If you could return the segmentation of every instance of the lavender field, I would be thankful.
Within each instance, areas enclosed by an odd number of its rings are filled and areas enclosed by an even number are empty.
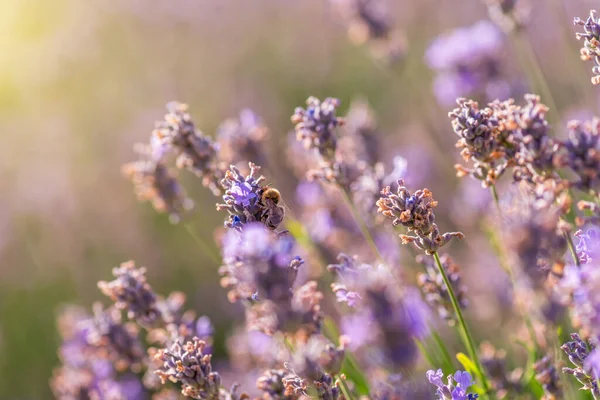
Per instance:
[[[600,399],[600,205],[600,13],[600,3],[589,0],[145,0],[40,2],[8,0],[0,3],[0,50],[0,126],[6,141],[0,149],[0,399],[121,400],[245,399],[404,400]]]

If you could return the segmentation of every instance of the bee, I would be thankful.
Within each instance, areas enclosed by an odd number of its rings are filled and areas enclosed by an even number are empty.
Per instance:
[[[280,192],[276,189],[269,186],[264,186],[259,190],[260,199],[259,204],[261,209],[260,214],[260,221],[266,226],[271,229],[274,230],[282,223],[285,215],[285,208],[281,205],[282,201]]]

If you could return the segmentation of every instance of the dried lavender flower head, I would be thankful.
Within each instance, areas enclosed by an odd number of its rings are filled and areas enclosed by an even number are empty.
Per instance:
[[[378,212],[391,219],[394,226],[401,225],[407,228],[408,232],[414,233],[414,236],[404,235],[400,235],[404,244],[413,243],[420,249],[431,255],[445,245],[454,237],[461,239],[465,236],[459,232],[450,232],[441,234],[435,222],[435,216],[433,209],[439,204],[433,198],[432,192],[427,189],[417,190],[413,195],[404,185],[404,181],[399,180],[396,194],[392,192],[390,186],[385,187],[381,192],[381,197],[377,200]]]
[[[219,182],[223,174],[222,169],[217,160],[218,147],[210,138],[197,129],[190,115],[186,104],[175,102],[171,102],[166,105],[168,111],[163,120],[156,123],[150,142],[155,153],[175,152],[177,158],[176,163],[179,168],[187,168],[201,178],[204,186],[208,188],[217,196],[221,193]]]
[[[343,124],[344,120],[336,115],[336,111],[340,104],[340,100],[333,98],[327,98],[321,102],[318,98],[310,96],[306,102],[307,106],[306,109],[300,107],[296,108],[291,118],[292,122],[295,126],[297,140],[302,142],[306,149],[315,149],[326,160],[332,160],[334,156],[337,144],[335,129]]]
[[[585,31],[576,33],[577,40],[585,39],[579,55],[583,61],[588,61],[593,60],[595,64],[591,71],[595,75],[590,79],[594,85],[600,84],[600,22],[596,15],[596,10],[591,10],[588,18],[584,21],[577,17],[574,20],[574,24],[582,26]]]
[[[438,399],[445,400],[471,400],[479,398],[478,394],[467,393],[468,389],[475,383],[468,372],[458,371],[453,374],[447,376],[447,385],[442,380],[444,376],[442,370],[438,369],[437,371],[433,370],[427,371],[426,376],[429,382],[437,387],[436,395]]]
[[[426,63],[437,73],[434,83],[434,90],[437,101],[444,105],[451,105],[456,98],[470,96],[490,101],[494,99],[508,97],[510,90],[510,85],[504,78],[502,74],[502,48],[504,44],[504,38],[498,28],[489,21],[480,21],[469,27],[462,27],[434,39],[427,50],[425,56]]]
[[[261,165],[266,164],[266,155],[264,152],[264,147],[268,138],[268,129],[254,112],[249,109],[244,109],[240,113],[238,118],[231,118],[224,121],[218,128],[216,137],[220,148],[219,155],[220,160],[229,165],[235,165],[239,168],[246,168],[248,160]]]
[[[459,107],[455,109],[448,114],[452,121],[453,130],[459,137],[455,147],[462,149],[460,154],[465,162],[473,161],[473,168],[469,169],[459,164],[455,165],[458,177],[468,175],[480,181],[484,187],[494,185],[507,167],[507,162],[505,158],[505,145],[500,137],[498,118],[491,108],[480,109],[478,103],[472,100],[460,98],[456,100]]]
[[[289,302],[293,296],[292,288],[300,267],[305,262],[298,256],[293,256],[294,242],[290,235],[279,235],[267,229],[261,223],[248,223],[240,234],[234,230],[229,231],[224,241],[223,248],[223,258],[224,264],[220,269],[220,273],[223,277],[221,281],[222,286],[230,289],[228,297],[232,301],[242,300],[247,301],[257,301],[261,298],[278,302]]]
[[[194,204],[192,200],[187,196],[177,180],[169,171],[166,165],[159,161],[141,158],[140,160],[123,165],[122,171],[125,176],[132,181],[137,198],[141,201],[149,201],[158,212],[167,212],[172,223],[176,223],[180,221],[182,214],[192,209]]]
[[[568,138],[560,143],[561,151],[555,162],[558,166],[570,168],[578,179],[570,183],[575,187],[583,191],[595,193],[600,189],[600,118],[594,118],[593,120],[585,122],[573,120],[568,123]]]
[[[218,373],[212,370],[211,359],[211,355],[204,352],[206,344],[195,337],[193,340],[186,343],[176,342],[168,348],[160,349],[154,358],[162,363],[161,367],[155,372],[164,384],[168,381],[181,384],[181,392],[184,396],[196,399],[219,399],[222,390],[221,385],[221,379]]]
[[[541,103],[539,96],[527,93],[524,97],[526,105],[518,107],[508,107],[509,112],[504,115],[502,122],[504,129],[509,129],[518,146],[518,150],[515,157],[517,164],[514,175],[515,180],[525,180],[531,182],[542,182],[547,179],[554,179],[556,175],[554,158],[557,150],[557,145],[549,134],[549,125],[546,119],[548,107]]]
[[[160,310],[157,307],[157,300],[156,295],[149,284],[147,283],[145,275],[146,271],[144,267],[136,268],[134,261],[128,261],[113,269],[113,274],[116,279],[110,282],[102,281],[98,282],[98,286],[103,294],[107,296],[113,300],[117,309],[126,310],[129,318],[134,320],[138,320],[142,326],[147,325],[153,325],[161,316]]]

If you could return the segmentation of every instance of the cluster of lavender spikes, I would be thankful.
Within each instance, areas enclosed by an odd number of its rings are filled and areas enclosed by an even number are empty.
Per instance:
[[[521,313],[522,325],[528,329],[528,339],[521,342],[529,350],[527,370],[506,371],[506,351],[476,343],[462,313],[468,302],[458,265],[438,251],[454,238],[464,238],[461,232],[440,233],[434,211],[439,204],[427,188],[411,192],[402,180],[386,175],[377,146],[373,146],[374,116],[365,109],[353,109],[347,118],[338,117],[339,99],[309,97],[306,108],[297,107],[292,117],[297,139],[314,157],[307,178],[336,185],[347,198],[346,215],[340,209],[329,184],[315,190],[302,181],[299,191],[306,197],[333,197],[317,204],[328,211],[323,217],[328,232],[348,230],[348,240],[335,243],[305,232],[293,223],[290,232],[279,228],[287,222],[280,191],[267,185],[256,162],[266,166],[267,127],[248,109],[220,126],[216,142],[197,129],[183,103],[168,103],[168,114],[156,126],[147,145],[136,146],[141,159],[122,167],[140,199],[151,201],[157,210],[167,212],[175,223],[193,205],[167,165],[172,156],[177,168],[192,171],[215,196],[222,196],[216,210],[227,212],[220,243],[222,249],[221,282],[230,301],[244,306],[245,323],[239,340],[258,339],[238,354],[257,376],[254,397],[270,400],[315,398],[329,400],[419,398],[421,390],[402,376],[420,367],[420,354],[434,368],[420,375],[435,387],[437,399],[513,398],[527,392],[552,400],[566,394],[545,331],[536,331],[543,322],[558,325],[557,313]],[[499,50],[503,41],[496,28],[484,21],[472,27],[438,39],[428,50],[427,60],[439,74],[435,87],[439,100],[456,99],[458,107],[449,113],[462,159],[473,167],[457,166],[458,176],[470,176],[493,190],[502,228],[511,234],[495,247],[515,289],[526,293],[528,303],[566,308],[576,332],[561,348],[574,366],[561,368],[563,373],[573,376],[595,399],[599,398],[600,286],[598,232],[591,226],[574,233],[580,243],[573,245],[573,222],[581,226],[600,223],[600,120],[569,122],[567,139],[554,138],[539,96],[528,94],[520,106],[513,99],[493,101],[483,108],[459,93],[482,98],[504,97],[511,89],[501,73]],[[95,303],[92,314],[78,308],[67,308],[59,320],[63,342],[59,354],[62,365],[55,372],[50,386],[58,399],[175,399],[240,400],[250,398],[236,382],[228,385],[212,365],[212,327],[209,320],[184,309],[185,295],[176,292],[164,297],[156,294],[146,279],[146,269],[129,260],[113,270],[113,281],[98,283],[99,290],[114,303],[107,307]],[[393,29],[375,1],[349,1],[344,4],[351,30],[364,42],[386,42],[388,56],[393,55]],[[414,243],[423,253],[416,258],[426,271],[416,276],[421,294],[389,258],[381,237],[395,239],[391,227],[380,222],[389,217],[393,227],[403,226],[409,234],[399,234],[402,244]],[[576,36],[584,41],[582,59],[595,61],[593,84],[600,84],[600,25],[593,10],[587,21],[575,20],[586,31]],[[516,1],[489,0],[490,15],[506,32],[520,27],[525,20]],[[441,320],[458,329],[467,354],[456,355],[467,371],[456,371],[448,352],[435,327]],[[329,259],[327,270],[336,277],[330,288],[339,307],[331,307],[317,280],[307,280],[307,266]],[[361,252],[357,240],[369,243],[373,263],[358,262],[365,257],[340,253],[334,263],[328,257],[342,246]],[[505,172],[511,170],[515,192],[501,204],[496,190]],[[572,197],[580,195],[579,216],[571,218]],[[478,42],[467,50],[462,40],[468,35]],[[439,353],[431,357],[430,349],[434,342]],[[436,365],[446,353],[443,370]],[[339,133],[347,120],[345,135]]]

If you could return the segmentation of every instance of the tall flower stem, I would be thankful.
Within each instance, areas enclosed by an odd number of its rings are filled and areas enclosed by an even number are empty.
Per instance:
[[[194,240],[204,254],[206,254],[217,265],[221,265],[221,260],[218,254],[213,247],[212,247],[199,237],[195,231],[190,225],[189,223],[185,223],[184,226],[186,230]]]
[[[341,390],[344,396],[347,400],[354,400],[354,395],[353,397],[352,393],[347,385],[345,378],[346,377],[341,374],[339,375],[338,376],[338,380],[340,383]]]
[[[524,31],[517,31],[513,37],[518,51],[523,58],[525,58],[525,68],[529,73],[529,79],[533,85],[538,86],[545,103],[548,104],[549,108],[553,111],[552,115],[557,115],[557,106],[548,82],[538,60],[534,49],[529,40],[525,35]]]
[[[576,249],[571,237],[571,235],[567,232],[565,232],[564,235],[565,238],[570,252],[574,262],[578,268],[580,265],[580,261],[576,251]]]
[[[491,184],[490,189],[496,208],[499,216],[502,216],[502,211],[500,206],[498,193],[495,185]]]
[[[355,221],[359,227],[363,236],[371,248],[374,255],[383,263],[383,258],[364,219],[360,214],[353,202],[350,193],[347,188],[340,185],[338,187],[342,193],[347,206],[351,212]]]
[[[469,329],[464,319],[461,308],[455,293],[437,252],[433,254],[438,270],[442,277],[447,289],[455,313],[457,318],[458,327],[461,334],[462,339],[471,359],[475,364],[478,370],[478,374],[481,380],[484,390],[488,395],[490,392],[490,386],[486,376],[485,371],[479,358]]]

